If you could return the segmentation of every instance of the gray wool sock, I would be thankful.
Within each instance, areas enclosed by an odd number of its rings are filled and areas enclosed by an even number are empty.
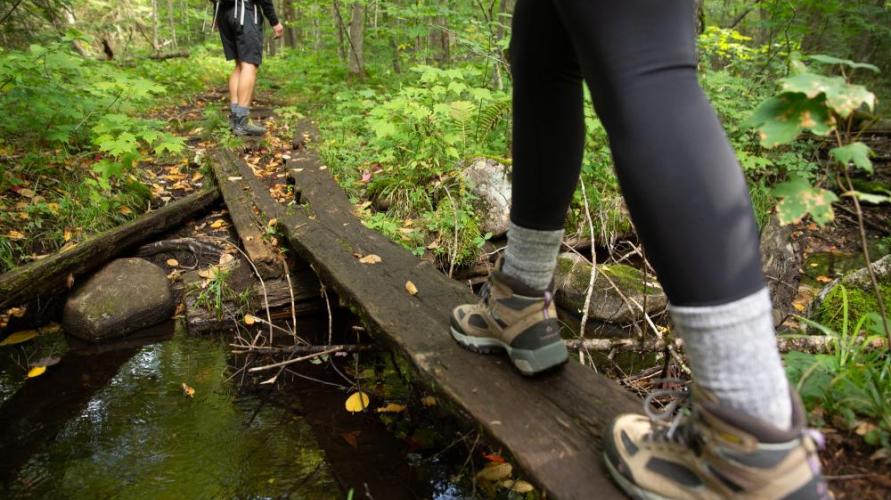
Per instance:
[[[508,242],[503,261],[502,272],[519,280],[534,289],[543,290],[549,286],[553,276],[564,230],[548,231],[528,229],[518,226],[511,222],[508,232]]]
[[[230,103],[230,111],[233,115],[234,114],[236,113],[236,109],[239,107],[238,103]]]
[[[250,112],[250,108],[241,106],[240,105],[236,105],[233,110],[233,112],[236,116],[240,117],[249,116]]]
[[[789,385],[776,344],[771,302],[767,288],[733,302],[716,306],[694,307],[669,306],[673,322],[682,339],[696,384],[713,393],[722,404],[760,419],[781,429],[788,430],[791,425],[791,405]]]

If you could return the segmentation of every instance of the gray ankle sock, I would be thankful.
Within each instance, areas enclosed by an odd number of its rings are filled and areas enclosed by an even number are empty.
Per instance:
[[[236,109],[239,107],[238,103],[230,103],[230,111],[233,115],[234,114],[236,113]]]
[[[234,109],[233,107],[233,112],[236,116],[240,117],[249,116],[250,112],[250,108],[241,106],[239,105],[235,105]]]
[[[675,326],[684,342],[684,346],[696,384],[713,393],[722,404],[760,419],[781,429],[788,430],[791,425],[791,402],[788,382],[776,344],[771,302],[767,288],[748,296],[719,306],[691,307],[670,306],[669,310]]]
[[[552,280],[564,230],[549,231],[537,230],[524,228],[511,223],[508,232],[508,243],[504,256],[502,272],[519,280],[538,291],[547,288]]]

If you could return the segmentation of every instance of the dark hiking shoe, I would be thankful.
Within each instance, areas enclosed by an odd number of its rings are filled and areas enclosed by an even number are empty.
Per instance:
[[[254,124],[249,120],[249,115],[244,115],[242,116],[236,116],[234,122],[233,131],[234,135],[241,136],[261,136],[265,134],[266,130],[265,128]]]
[[[568,354],[561,335],[555,307],[550,292],[532,289],[498,270],[493,270],[484,289],[480,303],[458,306],[453,310],[450,323],[452,336],[462,346],[475,352],[488,353],[506,351],[516,368],[524,375],[531,375],[550,369],[567,361]]]
[[[653,415],[649,408],[649,397],[645,407],[648,416],[628,414],[617,417],[604,435],[604,458],[611,475],[627,494],[636,499],[691,498],[696,499],[742,498],[749,499],[832,499],[821,475],[817,448],[823,437],[815,431],[806,430],[804,411],[797,395],[793,395],[793,425],[790,431],[780,430],[752,417],[719,405],[700,390],[694,389],[692,411],[681,409],[674,418],[668,413]]]
[[[237,117],[234,112],[230,112],[229,115],[229,129],[230,131],[234,131],[236,125]]]

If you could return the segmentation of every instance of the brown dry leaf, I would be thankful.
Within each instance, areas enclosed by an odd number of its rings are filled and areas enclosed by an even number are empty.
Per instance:
[[[65,242],[66,242],[70,241],[73,235],[72,231],[68,228],[65,228],[64,232],[63,233],[63,238]]]
[[[171,258],[166,260],[166,264],[170,267],[177,267],[179,266],[179,262],[175,259]]]
[[[209,267],[198,270],[197,273],[199,277],[204,278],[208,280],[213,279],[219,271],[219,267],[214,265]]]
[[[21,318],[25,315],[27,311],[27,307],[13,307],[9,309],[8,308],[7,313],[12,317]]]
[[[133,212],[129,207],[125,206],[121,206],[119,209],[119,212],[124,215],[131,215]]]
[[[195,172],[192,177],[191,180],[192,182],[196,182],[201,179],[202,179],[204,175],[200,172]]]
[[[405,288],[408,293],[413,296],[417,294],[418,290],[415,284],[411,281],[407,281],[405,285]]]
[[[18,194],[24,197],[31,198],[35,197],[35,192],[29,189],[25,188],[26,189],[22,189],[18,190]]]
[[[870,432],[878,429],[878,426],[870,422],[864,421],[860,421],[854,430],[856,434],[860,436],[864,436]]]
[[[234,262],[235,258],[232,254],[226,253],[224,253],[220,255],[219,261],[219,265],[222,266],[226,266],[231,263]]]
[[[8,238],[14,240],[20,240],[25,239],[25,235],[19,231],[15,230],[10,230],[7,234]]]
[[[276,218],[273,218],[268,221],[268,227],[270,228],[274,228],[277,224],[278,222]]]
[[[61,358],[53,356],[48,356],[50,357],[45,357],[35,362],[31,363],[31,367],[48,367],[53,366],[57,364],[61,361]]]
[[[341,436],[350,446],[354,448],[358,448],[358,443],[357,438],[361,431],[353,431],[351,432],[342,433]]]
[[[510,476],[512,472],[512,466],[508,463],[490,463],[477,473],[475,477],[477,481],[493,482],[500,481]]]
[[[182,385],[182,389],[185,395],[191,398],[193,398],[195,393],[195,389],[183,382]]]
[[[382,261],[381,257],[375,254],[369,254],[359,259],[359,263],[371,265],[381,263]]]
[[[830,277],[824,275],[820,275],[815,278],[817,282],[824,283],[824,284],[832,281],[834,280]]]
[[[70,273],[66,278],[66,285],[69,289],[73,288],[75,284],[75,280],[74,275]]]

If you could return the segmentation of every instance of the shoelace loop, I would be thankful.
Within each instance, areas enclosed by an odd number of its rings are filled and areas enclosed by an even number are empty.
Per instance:
[[[652,424],[652,430],[647,439],[655,441],[664,441],[677,442],[682,444],[686,443],[689,437],[686,432],[678,432],[679,429],[683,429],[681,425],[689,418],[686,411],[690,406],[690,391],[686,388],[687,382],[676,378],[657,379],[659,384],[679,384],[681,388],[665,389],[657,389],[650,392],[644,400],[644,412]],[[668,396],[673,399],[660,411],[655,410],[655,399]]]

